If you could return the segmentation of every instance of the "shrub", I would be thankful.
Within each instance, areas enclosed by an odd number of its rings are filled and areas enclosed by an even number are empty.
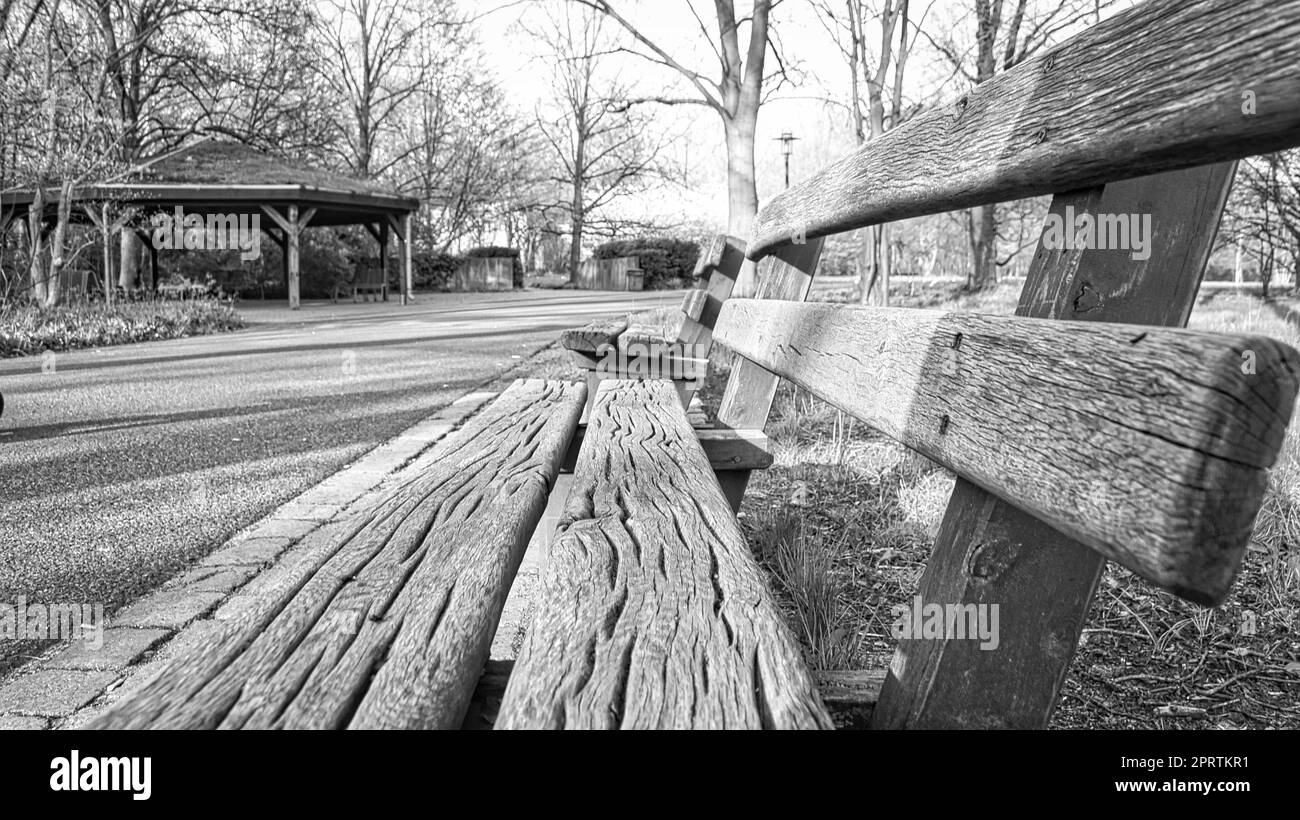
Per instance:
[[[524,284],[524,272],[519,250],[502,246],[482,246],[469,249],[463,256],[470,258],[497,258],[508,257],[513,259],[512,268],[512,287],[517,288],[522,288]]]
[[[44,351],[56,351],[194,336],[239,329],[245,326],[242,318],[227,304],[213,298],[187,301],[118,301],[111,305],[100,302],[89,302],[52,308],[40,308],[32,305],[0,307],[0,357],[40,354]]]
[[[412,276],[417,289],[447,291],[451,289],[456,270],[461,261],[461,257],[454,254],[436,251],[412,254]]]
[[[666,237],[652,237],[643,239],[615,240],[601,244],[593,251],[593,258],[607,259],[631,256],[638,256],[639,266],[644,273],[644,289],[677,288],[689,282],[700,253],[699,244],[693,241]]]

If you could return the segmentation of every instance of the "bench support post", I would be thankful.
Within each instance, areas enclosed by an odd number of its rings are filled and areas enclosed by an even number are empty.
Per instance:
[[[1044,728],[1048,725],[1105,563],[1100,555],[959,477],[920,585],[922,603],[999,606],[997,648],[982,651],[978,639],[905,639],[899,643],[872,719],[872,728]],[[1057,194],[1050,211],[1060,217],[1070,205],[1076,213],[1149,216],[1147,259],[1135,260],[1130,249],[1055,249],[1041,242],[1022,292],[1017,316],[1185,327],[1193,306],[1235,169],[1233,162],[1124,181],[1099,188]]]

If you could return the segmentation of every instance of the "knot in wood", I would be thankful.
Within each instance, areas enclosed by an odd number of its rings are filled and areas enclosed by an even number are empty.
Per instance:
[[[971,553],[967,563],[967,573],[971,578],[983,581],[994,581],[1011,567],[1015,560],[1017,552],[1016,545],[1006,541],[997,540],[978,544]]]

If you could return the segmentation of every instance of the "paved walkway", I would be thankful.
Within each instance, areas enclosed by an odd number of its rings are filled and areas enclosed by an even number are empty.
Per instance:
[[[417,305],[308,303],[300,312],[256,305],[240,306],[253,327],[240,333],[59,354],[53,372],[43,372],[37,359],[0,360],[0,388],[6,400],[0,433],[0,602],[102,603],[109,614],[196,566],[234,536],[255,541],[258,561],[307,534],[344,499],[326,492],[324,504],[293,503],[283,531],[249,537],[246,528],[366,453],[511,368],[554,340],[558,331],[599,316],[679,303],[681,294],[531,291],[519,293],[423,296]],[[147,630],[172,629],[196,615],[187,602],[175,614],[132,623],[121,651],[129,655],[160,636]],[[191,600],[209,607],[228,592],[227,582],[246,572],[231,565],[217,581],[198,579],[214,589]],[[22,662],[32,645],[0,640],[0,668]]]

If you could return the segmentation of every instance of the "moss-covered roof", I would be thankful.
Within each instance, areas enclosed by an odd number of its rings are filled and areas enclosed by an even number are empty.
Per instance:
[[[376,183],[356,179],[336,172],[321,170],[302,162],[280,158],[240,143],[209,138],[171,152],[142,165],[131,174],[130,181],[147,184],[234,185],[296,185],[352,193],[400,196],[396,191]]]

